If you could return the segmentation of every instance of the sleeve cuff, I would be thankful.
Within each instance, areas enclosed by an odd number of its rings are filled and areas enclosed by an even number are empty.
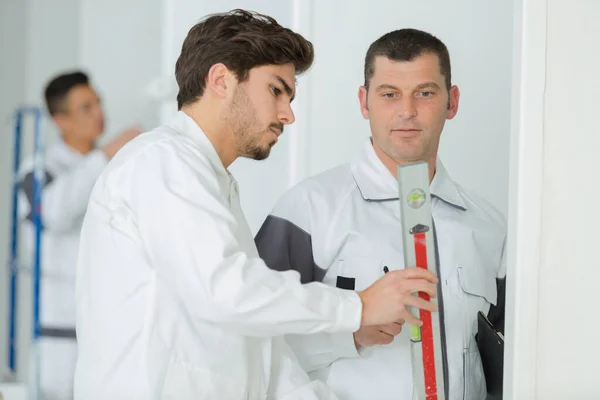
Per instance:
[[[333,345],[334,359],[343,358],[356,358],[360,356],[355,344],[353,333],[342,332],[338,333],[332,333],[331,338]]]
[[[337,326],[331,332],[355,332],[359,329],[362,318],[362,301],[358,294],[354,291],[337,289],[338,294],[340,297],[339,305],[337,309]]]
[[[358,357],[359,355],[355,345],[353,333],[359,329],[362,317],[362,302],[359,296],[355,291],[345,290],[339,290],[341,298],[338,310],[338,326],[335,332],[330,332],[335,359],[340,358],[345,358]]]

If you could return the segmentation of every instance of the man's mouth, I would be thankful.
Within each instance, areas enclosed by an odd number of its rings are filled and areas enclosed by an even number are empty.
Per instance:
[[[278,137],[282,134],[283,130],[284,129],[276,127],[272,127],[269,129],[277,135],[277,137]]]

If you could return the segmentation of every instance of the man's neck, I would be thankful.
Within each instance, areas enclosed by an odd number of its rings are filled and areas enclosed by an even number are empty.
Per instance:
[[[219,157],[225,168],[227,168],[238,158],[237,145],[234,135],[226,130],[219,118],[219,111],[201,101],[192,105],[183,107],[182,111],[188,115],[200,128],[204,132],[215,149]]]
[[[69,135],[63,134],[62,137],[63,140],[66,145],[79,153],[84,155],[90,153],[94,148],[94,141],[84,140],[73,137]]]
[[[436,160],[437,158],[435,154],[431,157],[429,159],[409,161],[397,160],[391,157],[372,142],[372,144],[375,152],[377,156],[389,172],[397,179],[397,167],[400,165],[405,165],[413,163],[422,161],[427,162],[429,169],[429,178],[430,182],[432,181],[436,171]]]

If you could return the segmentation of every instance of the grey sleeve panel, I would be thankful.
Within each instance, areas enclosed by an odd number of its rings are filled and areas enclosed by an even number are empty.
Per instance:
[[[313,256],[311,235],[288,220],[273,215],[269,215],[258,232],[255,238],[255,242],[260,256],[271,269],[282,271],[293,269],[299,272],[301,276],[301,282],[306,283],[316,281],[322,281],[326,272],[315,263]]]
[[[33,208],[34,192],[34,172],[28,172],[20,183],[20,188],[24,193],[29,203],[30,207],[30,211],[26,218],[33,223],[33,218],[34,212]],[[48,185],[53,181],[54,177],[48,171],[44,171],[44,178],[42,182],[42,189]]]

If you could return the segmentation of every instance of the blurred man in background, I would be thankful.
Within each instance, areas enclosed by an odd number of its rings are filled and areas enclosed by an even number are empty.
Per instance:
[[[45,98],[48,111],[60,132],[60,139],[45,150],[43,166],[41,219],[42,223],[40,313],[41,338],[39,342],[40,356],[40,382],[43,399],[48,400],[72,398],[72,383],[76,358],[75,323],[75,298],[74,279],[80,228],[93,185],[110,158],[126,143],[142,132],[137,128],[129,128],[117,134],[113,140],[99,148],[95,143],[105,130],[105,119],[99,96],[91,85],[88,76],[81,72],[72,72],[58,76],[51,80],[45,88]],[[34,166],[32,158],[23,162],[20,172],[20,201],[28,254],[34,254],[34,212],[33,208]]]

